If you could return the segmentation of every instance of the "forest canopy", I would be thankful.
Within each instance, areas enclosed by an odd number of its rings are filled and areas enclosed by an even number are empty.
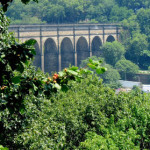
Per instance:
[[[150,8],[150,4],[149,0],[117,0],[85,0],[87,1],[81,0],[41,0],[37,3],[27,0],[22,0],[25,3],[29,2],[27,3],[29,4],[25,5],[21,2],[21,0],[14,0],[9,8],[7,12],[7,16],[11,18],[12,22],[12,23],[16,24],[17,23],[25,23],[25,19],[27,24],[38,23],[74,23],[83,22],[83,21],[96,23],[97,22],[102,23],[115,22],[119,22],[130,17],[131,15],[136,14],[142,8],[146,9]]]

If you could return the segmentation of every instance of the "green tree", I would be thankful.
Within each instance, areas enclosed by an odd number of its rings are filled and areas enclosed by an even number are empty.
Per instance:
[[[115,4],[111,11],[109,21],[112,22],[117,22],[117,23],[124,20],[125,19],[129,18],[132,14],[133,16],[133,10],[126,9],[128,8],[126,7],[120,7],[116,5]]]
[[[140,62],[140,56],[142,56],[143,55],[145,50],[148,50],[148,45],[147,36],[143,34],[137,33],[136,32],[133,36],[132,40],[131,38],[130,40],[127,47],[125,48],[127,48],[126,57],[128,59],[139,65],[141,63],[143,62]]]
[[[150,33],[150,14],[149,16],[150,12],[150,9],[143,9],[143,8],[139,10],[137,14],[137,20],[140,25],[140,26],[142,33],[147,34],[145,35],[149,35]]]
[[[102,48],[104,58],[105,58],[106,63],[110,64],[114,66],[118,60],[119,61],[124,55],[125,51],[124,47],[120,42],[116,41],[115,41],[111,43],[109,42],[105,43],[102,47],[101,50]]]
[[[130,16],[128,19],[124,19],[122,22],[123,29],[128,30],[130,35],[132,36],[132,35],[136,30],[136,32],[140,32],[140,26],[137,21],[137,16],[135,15]]]
[[[149,44],[149,51],[150,49],[150,14],[149,16],[150,12],[150,9],[143,9],[143,8],[139,10],[137,14],[137,21],[140,25],[141,32],[147,35]]]
[[[11,3],[15,0],[4,0],[6,1],[1,1],[2,7],[4,11],[7,11],[7,9],[10,4]],[[30,2],[30,0],[21,0],[22,3],[26,4]],[[38,0],[34,0],[32,1],[38,2]]]
[[[109,86],[109,87],[117,89],[117,88],[121,87],[121,84],[119,83],[120,75],[118,71],[119,70],[114,69],[111,65],[106,64],[104,65],[107,69],[107,71],[103,74],[100,75],[100,78],[104,79],[103,80],[104,85]]]
[[[144,8],[148,6],[149,4],[149,0],[116,0],[117,3],[121,6],[125,6],[130,9],[133,9],[135,11],[139,9],[144,7]]]
[[[112,88],[117,88],[121,86],[119,82],[120,76],[119,72],[110,65],[105,63],[105,62],[104,58],[100,57],[93,56],[91,57],[90,57],[82,61],[80,67],[83,68],[87,68],[87,64],[89,63],[89,59],[91,59],[95,61],[102,61],[102,66],[106,68],[107,70],[107,71],[100,75],[98,76],[103,80],[103,84],[106,86],[108,86]],[[88,69],[90,69],[89,67]]]
[[[138,73],[139,67],[135,64],[128,60],[122,59],[124,60],[120,60],[116,63],[115,67],[119,72],[121,76],[121,78],[126,80],[127,76],[127,75],[133,77],[134,77],[135,74]]]
[[[42,19],[47,21],[47,23],[55,22],[56,23],[60,23],[64,21],[65,14],[64,9],[64,7],[60,5],[56,5],[52,4],[53,5],[49,5],[45,6],[45,8],[43,12],[43,18]]]

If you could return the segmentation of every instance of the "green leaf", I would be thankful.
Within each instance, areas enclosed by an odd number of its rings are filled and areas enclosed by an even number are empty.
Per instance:
[[[7,103],[4,99],[0,99],[0,103],[2,104],[6,104]]]
[[[96,70],[97,75],[98,74],[101,74],[105,72],[106,70],[106,68],[102,67],[98,67]]]
[[[37,92],[38,88],[33,82],[33,88],[35,92],[36,90]]]
[[[93,63],[94,65],[98,65],[99,63],[99,61],[93,60]]]
[[[61,72],[58,73],[60,77],[62,77],[66,74],[65,73],[61,71]]]
[[[32,49],[31,52],[33,55],[36,55],[36,53],[35,49]]]
[[[73,67],[69,68],[69,70],[77,71],[78,69],[79,68],[75,66],[71,66]]]
[[[93,74],[93,71],[91,71],[87,69],[84,69],[80,70],[80,73],[83,74]]]
[[[4,146],[0,145],[0,150],[10,150],[6,147],[2,147]]]
[[[31,62],[27,60],[24,62],[24,63],[28,68]]]
[[[29,39],[31,40],[28,40],[24,43],[29,46],[33,45],[34,46],[35,45],[37,41],[33,39]]]
[[[92,69],[96,69],[96,66],[92,64],[86,64]]]
[[[68,86],[66,85],[62,85],[61,91],[62,90],[64,92],[68,91]]]
[[[55,83],[54,86],[56,89],[61,90],[61,86],[57,83]]]
[[[93,61],[90,57],[89,62],[92,63],[93,63]]]
[[[104,61],[100,60],[99,59],[99,63],[102,63]]]
[[[20,83],[20,80],[21,76],[18,76],[14,77],[11,79],[14,84],[16,84]]]
[[[19,111],[22,116],[25,112],[25,108],[23,108],[21,107]]]
[[[79,75],[78,74],[78,73],[72,70],[68,70],[67,72],[75,76]]]
[[[21,73],[23,73],[24,69],[24,67],[22,63],[19,63],[19,64],[16,70],[20,72]]]
[[[5,56],[5,54],[1,55],[1,58],[4,58]]]

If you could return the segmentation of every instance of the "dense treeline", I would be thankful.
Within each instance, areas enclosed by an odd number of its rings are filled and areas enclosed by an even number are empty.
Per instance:
[[[27,5],[22,4],[19,0],[14,0],[13,5],[12,3],[7,13],[7,17],[8,15],[13,21],[12,23],[43,23],[76,23],[85,21],[90,22],[98,22],[102,23],[113,22],[118,22],[128,18],[132,15],[136,14],[141,8],[147,9],[150,7],[150,3],[149,0],[135,0],[137,1],[131,0],[123,0],[125,1],[117,0],[85,0],[87,1],[81,0],[43,0],[38,2],[40,3],[31,2]]]

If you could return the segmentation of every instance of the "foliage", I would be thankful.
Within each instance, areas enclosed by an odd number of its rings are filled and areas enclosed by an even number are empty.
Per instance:
[[[138,73],[139,67],[135,64],[128,60],[123,59],[121,60],[120,60],[116,63],[115,68],[119,71],[122,78],[123,79],[127,78],[126,77],[126,75],[133,76],[134,76],[134,74]]]
[[[48,0],[39,1],[38,4],[32,2],[32,0],[29,4],[31,5],[26,5],[21,4],[20,0],[14,0],[14,1],[11,5],[7,13],[8,16],[13,20],[24,20],[24,18],[19,16],[26,16],[29,18],[35,17],[36,16],[40,21],[48,23],[66,23],[91,22],[107,23],[110,22],[117,22],[117,23],[129,17],[134,14],[136,14],[136,11],[141,8],[149,8],[150,4],[148,0],[144,0],[144,2],[140,0],[133,1],[127,1],[123,0],[123,3],[119,0],[105,0],[101,1],[93,0],[82,1],[78,0],[61,0],[53,1],[55,0],[47,1]],[[24,0],[25,4],[28,1],[30,0]],[[27,23],[32,23],[32,21],[30,22]]]
[[[150,145],[150,134],[149,130],[150,126],[150,103],[148,94],[141,94],[141,91],[135,90],[129,93],[120,93],[116,96],[115,91],[107,87],[103,87],[102,82],[97,76],[93,75],[91,71],[85,68],[83,69],[79,69],[74,66],[68,69],[64,69],[62,72],[56,73],[51,77],[38,70],[37,71],[30,65],[30,61],[35,53],[32,45],[36,44],[34,40],[30,40],[22,44],[17,43],[12,34],[7,31],[8,22],[2,12],[0,12],[1,41],[0,50],[1,75],[0,104],[1,109],[0,114],[0,126],[1,130],[0,139],[0,143],[12,149],[81,149],[85,148],[90,149],[110,148],[115,149],[149,149]],[[79,20],[85,20],[89,11],[88,9],[92,2],[94,6],[92,10],[95,11],[95,8],[101,8],[97,13],[96,19],[102,20],[104,22],[109,20],[114,2],[113,0],[106,0],[99,3],[99,1],[73,1],[66,0],[66,2],[58,0],[59,8],[63,8],[59,6],[65,6],[64,18],[69,16],[71,20],[75,15],[75,21]],[[122,57],[125,51],[121,44],[113,42],[112,47],[114,50],[111,57],[116,56],[115,62],[113,62],[113,66]],[[98,73],[102,73],[106,70],[105,67],[101,66],[101,61],[89,59],[88,67],[95,70]],[[129,2],[134,6],[130,9],[141,8],[143,4],[146,7],[150,6],[148,2],[139,1],[136,5],[133,0]],[[60,22],[64,20],[60,16],[60,12],[56,13],[55,23],[59,17]],[[8,7],[8,0],[2,3],[4,10]],[[131,6],[126,4],[125,1],[121,4],[117,1],[119,5],[126,5],[129,9]],[[44,5],[48,6],[49,1],[43,1]],[[71,9],[73,15],[65,15],[70,13]],[[24,4],[30,0],[23,0]],[[57,2],[52,0],[51,5]],[[106,14],[99,17],[98,17],[99,14]],[[144,46],[141,46],[140,52]],[[119,47],[122,50],[119,52]],[[133,64],[131,66],[136,68]]]
[[[133,15],[127,19],[123,21],[122,22],[123,26],[125,30],[121,33],[122,41],[126,49],[126,52],[125,57],[135,63],[142,69],[148,69],[149,63],[150,51],[149,53],[150,48],[149,27],[149,22],[148,24],[149,17],[148,15],[149,9],[141,9],[137,11],[136,15]]]
[[[21,76],[20,75],[24,70],[25,66],[28,66],[29,62],[33,57],[33,56],[35,53],[33,46],[31,46],[35,44],[35,41],[33,40],[26,41],[24,44],[19,44],[14,38],[12,34],[11,34],[7,31],[8,23],[9,23],[1,10],[0,12],[0,16],[1,20],[0,24],[1,29],[0,40],[1,40],[0,45],[0,71],[1,69],[0,76],[0,109],[5,109],[6,107],[11,109],[13,107],[14,109],[20,107],[22,104],[22,96],[16,97],[15,93],[17,92],[15,91],[14,91],[12,87],[14,87],[14,83],[20,81]],[[16,73],[13,71],[15,71],[19,74],[17,76]]]
[[[130,35],[128,38],[131,36],[132,36],[132,35],[134,31],[139,32],[140,32],[139,28],[140,30],[140,27],[137,21],[137,16],[135,15],[131,15],[128,19],[124,19],[122,22],[123,29],[129,32]]]
[[[1,145],[0,146],[0,150],[8,150],[8,148],[4,147]]]
[[[67,92],[60,92],[52,95],[50,99],[41,98],[37,98],[32,95],[27,96],[26,99],[28,99],[24,115],[26,119],[19,130],[18,134],[15,135],[14,141],[17,145],[16,149],[84,149],[82,148],[90,149],[99,148],[102,146],[106,148],[110,146],[114,149],[148,149],[150,141],[149,137],[150,117],[149,119],[150,113],[149,94],[141,94],[140,91],[128,93],[120,93],[116,96],[115,92],[111,89],[103,86],[100,80],[96,77],[89,75],[79,83],[70,80],[68,84],[70,87]],[[7,114],[3,114],[3,118],[7,124]],[[9,133],[14,132],[13,130],[9,130],[8,135],[9,138]],[[9,126],[13,124],[13,121],[9,122]]]
[[[129,44],[127,49],[128,49],[126,53],[126,57],[134,62],[134,63],[138,64],[140,63],[140,59],[139,61],[140,56],[144,55],[144,51],[148,49],[148,47],[147,36],[139,33],[138,34],[134,34],[133,37],[128,44]]]
[[[0,143],[10,146],[16,149],[21,146],[14,143],[14,138],[20,131],[19,129],[27,123],[26,120],[29,116],[25,116],[26,106],[32,96],[33,103],[39,106],[40,99],[48,98],[52,96],[52,93],[55,93],[60,90],[65,91],[69,88],[68,85],[68,81],[73,80],[80,82],[81,78],[85,77],[88,74],[93,72],[86,69],[78,69],[78,67],[72,67],[68,69],[64,69],[61,73],[60,71],[59,74],[55,73],[52,78],[42,73],[38,70],[37,72],[33,67],[30,66],[30,61],[35,53],[33,46],[35,44],[35,40],[29,40],[22,44],[17,43],[12,34],[7,31],[8,22],[1,10],[0,16],[2,21],[1,24],[1,30],[0,61],[1,64],[0,81],[0,126],[3,132],[0,135]],[[99,74],[105,72],[106,69],[100,65],[101,61],[94,61],[90,58],[88,66],[93,69]]]
[[[96,61],[100,61],[101,59],[102,63],[102,66],[106,68],[108,69],[102,74],[98,75],[100,78],[101,79],[103,80],[103,84],[106,86],[108,86],[112,88],[119,88],[121,86],[119,82],[120,76],[119,72],[110,65],[105,63],[105,62],[104,58],[100,57],[93,56],[91,57],[90,57],[82,61],[80,67],[83,68],[89,69],[91,68],[87,67],[87,65],[89,61],[89,59],[95,60]]]
[[[113,126],[109,128],[111,129],[106,129],[107,134],[105,136],[99,135],[98,135],[94,132],[88,132],[86,136],[87,139],[83,142],[81,142],[81,144],[80,149],[95,150],[100,150],[104,149],[117,150],[121,149],[123,150],[128,149],[132,149],[139,150],[140,148],[140,146],[135,146],[134,142],[139,136],[136,135],[136,131],[134,129],[130,129],[125,133],[121,131],[117,131],[119,130],[117,128],[113,129],[114,126]]]
[[[132,14],[133,16],[133,11],[132,10],[128,10],[127,7],[120,7],[116,5],[112,8],[111,12],[110,17],[111,22],[119,22],[129,18]]]
[[[114,66],[118,60],[120,60],[123,56],[125,52],[124,46],[120,43],[116,41],[115,41],[111,43],[109,42],[105,43],[102,47],[101,50],[102,48],[104,58],[105,58],[106,63],[110,64]]]
[[[120,76],[119,72],[110,65],[106,64],[107,65],[103,65],[107,68],[107,71],[100,75],[100,78],[104,79],[103,80],[104,85],[108,86],[112,88],[116,89],[122,86],[121,85],[119,82]]]
[[[91,59],[95,61],[101,61],[103,67],[105,63],[105,62],[104,58],[95,56],[91,56],[91,57],[86,58],[88,59],[82,60],[82,61],[80,65],[80,68],[86,68],[88,63],[89,63],[89,59]],[[90,69],[89,67],[88,69]]]
[[[145,1],[141,0],[135,0],[137,1],[133,0],[116,0],[117,3],[121,6],[125,6],[130,9],[134,9],[132,10],[136,11],[141,8],[145,8],[150,6],[150,4],[149,0],[143,0]]]
[[[137,19],[141,29],[142,33],[147,34],[145,35],[149,35],[150,33],[150,18],[149,13],[150,15],[150,9],[143,9],[143,8],[139,10],[137,14]]]
[[[9,5],[9,4],[13,2],[13,0],[4,0],[6,1],[1,1],[2,6],[3,10],[3,11],[7,11],[7,9]],[[22,3],[26,4],[31,0],[21,0]],[[38,0],[34,0],[32,1],[38,2]]]

